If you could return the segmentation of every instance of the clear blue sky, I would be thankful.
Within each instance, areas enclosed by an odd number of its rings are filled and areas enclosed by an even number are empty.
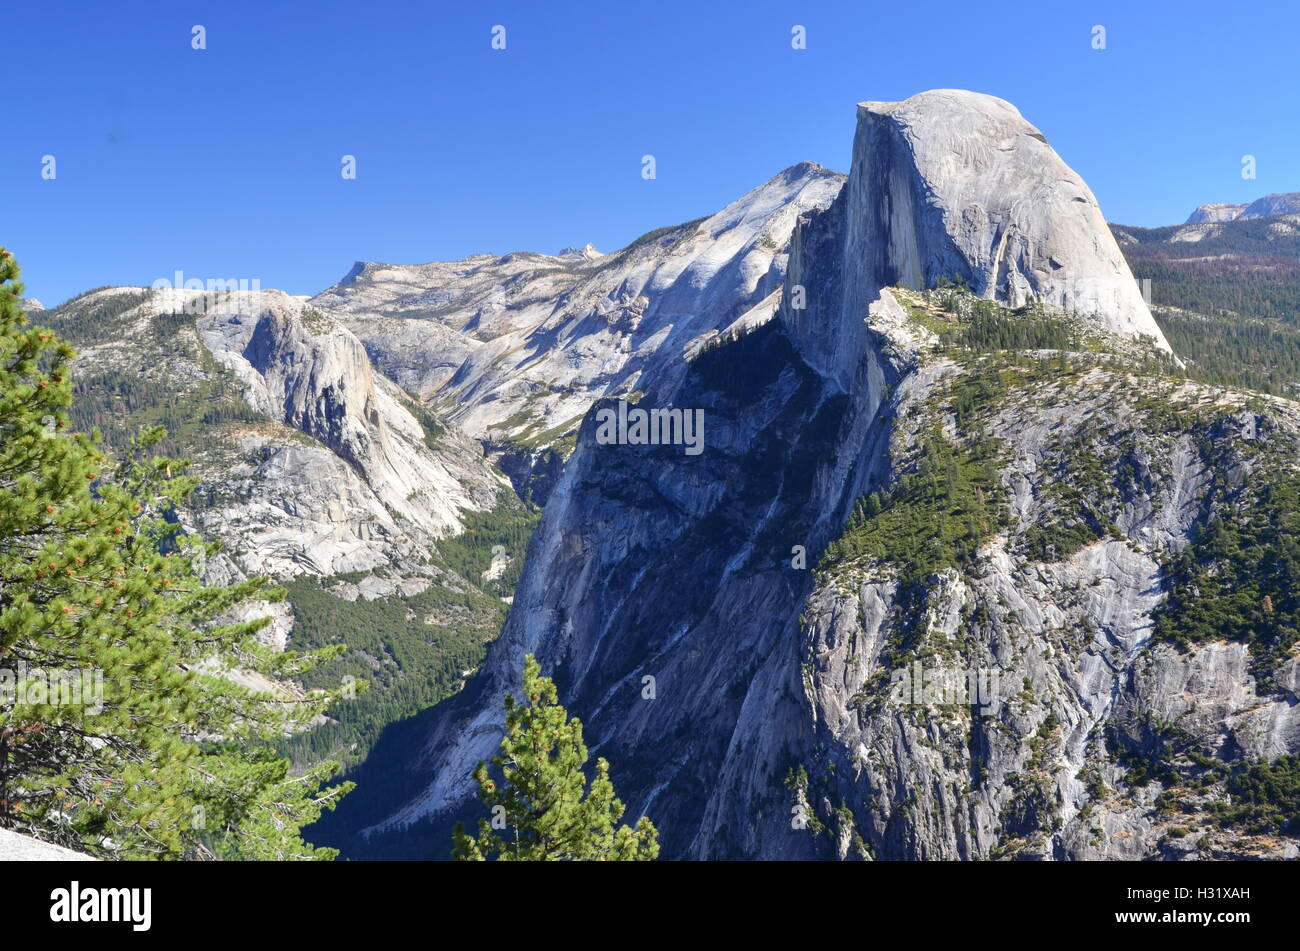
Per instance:
[[[0,155],[0,239],[23,263],[29,293],[52,305],[95,285],[150,283],[181,268],[188,277],[244,278],[297,293],[314,293],[339,279],[356,259],[405,263],[591,243],[611,251],[650,229],[708,214],[788,166],[806,158],[846,172],[857,100],[896,100],[929,88],[959,86],[1013,101],[1090,184],[1111,221],[1148,225],[1180,222],[1199,202],[1251,200],[1267,193],[1300,190],[1300,72],[1296,58],[1300,17],[1293,4],[1126,2],[679,2],[323,2],[10,0],[1,16],[6,42],[0,65],[7,109]],[[808,49],[790,49],[793,24],[807,26]],[[641,179],[641,155],[656,155],[658,179]],[[357,180],[339,177],[342,155],[357,156]],[[1242,155],[1257,156],[1258,179],[1241,179]],[[207,50],[191,50],[192,25],[207,27]],[[495,24],[507,27],[507,50],[489,48]],[[1107,50],[1091,49],[1092,27],[1106,26]],[[57,179],[41,180],[41,158],[57,159]]]

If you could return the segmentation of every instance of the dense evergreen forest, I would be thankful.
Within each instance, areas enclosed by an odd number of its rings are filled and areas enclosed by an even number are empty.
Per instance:
[[[1300,383],[1300,226],[1292,221],[1296,215],[1198,226],[1191,232],[1184,226],[1147,229],[1119,225],[1111,226],[1137,280],[1150,280],[1150,296],[1155,316],[1173,349],[1186,361],[1188,376],[1203,382],[1248,388],[1277,395],[1295,396]],[[1198,241],[1185,240],[1191,234],[1202,235]]]
[[[458,690],[468,672],[477,667],[505,619],[507,604],[501,599],[512,591],[522,569],[524,550],[541,513],[505,504],[488,513],[469,513],[466,532],[438,543],[439,566],[455,574],[441,577],[419,594],[348,600],[331,588],[364,578],[364,572],[327,579],[297,577],[286,584],[295,619],[291,645],[302,650],[345,644],[348,650],[338,659],[322,664],[302,680],[310,688],[336,682],[365,681],[370,688],[337,702],[328,721],[312,730],[287,738],[280,747],[302,766],[330,758],[350,769],[364,759],[387,726],[430,707]],[[494,549],[504,549],[512,559],[500,578],[469,586],[464,579],[481,579],[491,563]]]

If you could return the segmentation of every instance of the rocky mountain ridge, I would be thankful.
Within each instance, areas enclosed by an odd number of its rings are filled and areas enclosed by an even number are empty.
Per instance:
[[[41,317],[79,343],[78,369],[89,378],[133,375],[171,390],[172,401],[229,372],[229,398],[240,403],[244,419],[221,426],[209,416],[200,439],[189,445],[201,472],[230,482],[204,496],[212,502],[199,517],[202,529],[222,539],[241,573],[326,576],[396,564],[419,548],[418,539],[432,540],[461,532],[465,513],[489,511],[509,484],[483,460],[478,445],[437,421],[390,381],[374,372],[363,347],[349,331],[278,290],[211,295],[190,291],[108,288],[85,295]]]
[[[684,355],[709,338],[771,317],[783,275],[790,235],[800,213],[826,206],[838,192],[844,176],[808,162],[790,168],[709,217],[647,234],[620,251],[603,255],[590,248],[553,256],[525,252],[411,266],[358,263],[340,283],[313,297],[312,305],[332,315],[360,337],[380,368],[409,392],[440,407],[469,436],[508,440],[540,449],[563,442],[598,397],[644,390],[657,377],[679,374]]]
[[[385,724],[446,696],[500,627],[508,585],[482,576],[491,563],[518,568],[529,510],[475,442],[374,370],[362,345],[349,331],[297,298],[275,291],[219,293],[120,287],[94,290],[39,316],[78,349],[73,424],[82,429],[100,428],[110,449],[124,453],[141,427],[160,423],[170,432],[162,451],[189,459],[200,484],[182,518],[188,526],[224,547],[202,567],[209,583],[224,584],[263,574],[289,586],[289,600],[247,605],[243,614],[273,618],[264,636],[278,648],[348,643],[352,651],[314,674],[324,685],[347,675],[370,682],[372,690],[337,708],[338,720],[293,741],[291,752],[300,759],[359,758]]]
[[[1216,223],[1237,220],[1247,220],[1284,215],[1300,214],[1300,192],[1267,195],[1250,203],[1239,204],[1225,203],[1214,203],[1198,206],[1184,224]]]

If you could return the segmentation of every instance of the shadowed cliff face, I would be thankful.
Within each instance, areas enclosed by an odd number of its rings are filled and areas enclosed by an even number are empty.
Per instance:
[[[683,816],[664,830],[664,842],[679,855],[689,850],[707,813],[718,808],[703,791],[718,789],[733,756],[774,775],[787,752],[800,747],[796,639],[798,607],[811,589],[810,572],[788,568],[795,544],[810,548],[831,530],[823,512],[844,505],[844,485],[872,461],[842,459],[835,450],[846,434],[870,423],[844,394],[830,393],[793,352],[779,326],[773,322],[740,342],[697,358],[673,402],[703,408],[706,453],[688,457],[680,447],[603,446],[594,441],[594,412],[584,424],[578,447],[550,501],[528,557],[530,566],[501,639],[512,647],[495,652],[471,705],[452,703],[430,742],[432,785],[379,832],[457,804],[469,790],[469,767],[492,754],[499,739],[500,696],[517,682],[522,652],[533,652],[558,676],[571,710],[583,719],[593,754],[610,758],[621,795],[629,804],[647,803]],[[760,750],[733,750],[731,736],[742,721],[757,727],[756,715],[766,724]],[[742,855],[745,845],[739,840],[712,845]],[[645,698],[646,677],[653,677],[655,699]],[[785,813],[784,803],[773,799],[770,808]],[[774,719],[772,702],[786,709]],[[807,852],[796,840],[793,855]]]
[[[850,181],[830,206],[804,216],[794,234],[778,316],[744,338],[697,356],[683,373],[654,385],[637,405],[704,410],[705,452],[688,457],[679,446],[601,445],[592,407],[566,470],[553,490],[503,633],[466,692],[424,717],[408,748],[406,780],[414,789],[366,831],[371,855],[418,841],[429,857],[443,856],[450,822],[472,810],[471,770],[498,745],[503,694],[518,684],[526,652],[556,676],[564,704],[584,722],[593,754],[607,757],[630,818],[646,813],[659,827],[667,858],[1166,857],[1171,815],[1152,810],[1160,788],[1139,782],[1133,764],[1164,756],[1169,723],[1228,766],[1300,750],[1293,663],[1265,665],[1246,644],[1203,643],[1182,651],[1154,634],[1169,597],[1168,561],[1199,541],[1207,525],[1257,503],[1249,487],[1293,468],[1300,420],[1292,406],[1174,380],[1163,345],[1087,189],[1011,106],[989,97],[941,90],[895,104],[863,104]],[[925,669],[995,672],[1000,692],[988,703],[894,693],[899,674]],[[971,284],[973,298],[908,292],[954,273]],[[1210,858],[1244,849],[1229,837],[1206,836],[1198,847]],[[1250,847],[1265,855],[1294,854],[1294,844],[1258,835]],[[1079,311],[1067,320],[1025,305],[1031,297]]]

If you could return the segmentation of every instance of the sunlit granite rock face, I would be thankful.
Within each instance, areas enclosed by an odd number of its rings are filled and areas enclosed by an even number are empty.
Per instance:
[[[1113,333],[1149,336],[1168,349],[1088,186],[1058,156],[1041,133],[1009,103],[990,96],[958,90],[934,90],[894,103],[866,102],[859,105],[852,169],[843,198],[843,270],[850,275],[841,290],[843,320],[860,320],[881,286],[928,287],[943,278],[963,278],[977,294],[1019,306],[1032,297],[1064,310],[1081,313]]]

